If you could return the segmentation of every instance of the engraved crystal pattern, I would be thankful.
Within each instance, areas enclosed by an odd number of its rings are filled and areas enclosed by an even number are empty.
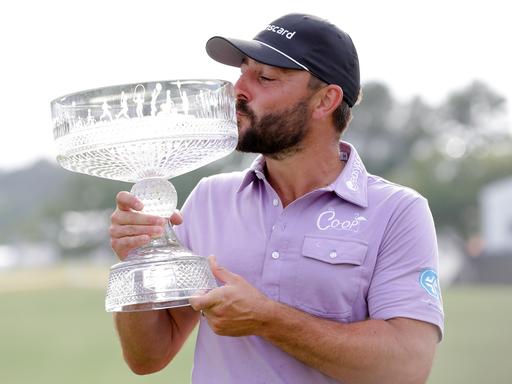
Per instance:
[[[110,179],[136,183],[131,190],[144,204],[143,213],[169,217],[177,206],[176,189],[167,179],[183,174],[223,157],[235,149],[238,138],[235,115],[233,86],[226,80],[176,80],[130,84],[94,89],[65,96],[52,101],[53,132],[57,151],[57,160],[62,167],[72,171]],[[205,293],[217,285],[205,258],[194,254],[180,244],[171,226],[167,225],[164,235],[131,252],[125,260],[111,267],[106,298],[106,311],[136,311],[169,308],[188,304],[188,298]]]
[[[168,82],[148,83],[98,89],[66,96],[52,102],[54,136],[57,148],[57,161],[68,170],[111,179],[132,182],[155,177],[167,179],[183,174],[227,155],[235,148],[237,139],[237,132],[234,114],[233,91],[231,84],[223,81],[205,80],[180,80]],[[150,98],[145,95],[145,89],[152,89]],[[165,91],[166,97],[160,96]]]
[[[188,305],[188,298],[205,293],[216,286],[216,281],[210,271],[207,263],[199,263],[195,258],[184,255],[171,261],[167,260],[161,263],[154,263],[151,269],[134,266],[121,268],[115,273],[110,273],[107,291],[107,296],[112,298],[109,304],[113,311],[119,311],[152,309],[155,305],[164,308],[170,301],[173,307]],[[133,294],[127,295],[124,287],[134,285]],[[150,304],[145,303],[149,300]]]

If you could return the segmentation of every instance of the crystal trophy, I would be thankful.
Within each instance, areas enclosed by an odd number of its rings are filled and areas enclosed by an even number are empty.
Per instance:
[[[131,190],[144,204],[143,213],[169,217],[177,206],[177,192],[168,179],[193,170],[228,155],[235,149],[238,137],[235,113],[233,85],[225,80],[199,80],[176,80],[130,84],[95,89],[63,96],[51,102],[54,135],[58,163],[67,170],[110,179],[135,183]],[[131,251],[126,259],[112,266],[110,270],[105,306],[107,312],[120,312],[153,310],[188,305],[188,298],[203,294],[217,286],[205,257],[196,255],[180,244],[169,222],[162,236],[151,240],[149,244]]]

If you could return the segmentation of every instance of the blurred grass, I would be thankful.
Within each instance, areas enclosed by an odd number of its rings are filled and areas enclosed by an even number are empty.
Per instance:
[[[0,293],[1,312],[0,321],[0,383],[18,384],[35,383],[72,383],[76,384],[105,383],[190,383],[190,370],[193,352],[193,343],[189,342],[172,364],[160,373],[149,376],[136,376],[128,369],[123,360],[113,325],[112,316],[104,311],[104,290],[74,289],[49,289],[38,291]]]
[[[190,339],[176,358],[166,369],[156,374],[147,376],[138,376],[132,373],[124,362],[114,328],[111,314],[104,311],[105,285],[108,275],[108,267],[73,264],[65,264],[54,268],[22,270],[0,273],[0,384],[25,384],[29,383],[48,384],[72,383],[76,384],[145,383],[150,384],[189,383],[195,337]]]
[[[445,338],[439,346],[431,375],[428,384],[466,384],[481,383],[504,384],[512,383],[512,286],[463,286],[447,289],[444,293],[445,323]]]
[[[110,314],[104,312],[104,288],[70,288],[52,286],[43,289],[22,291],[0,291],[0,383],[18,384],[33,383],[98,383],[189,383],[193,352],[194,337],[189,340],[176,359],[162,372],[148,376],[136,376],[128,369],[123,361]],[[512,382],[512,287],[486,287],[459,287],[446,290],[444,296],[446,316],[446,335],[439,347],[429,384],[462,383],[466,384],[487,382],[495,384]]]

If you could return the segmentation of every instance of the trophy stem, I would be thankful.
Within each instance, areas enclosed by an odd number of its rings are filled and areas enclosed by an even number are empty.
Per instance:
[[[179,241],[175,233],[171,224],[167,221],[164,227],[164,233],[160,237],[156,238],[152,238],[149,243],[136,249],[131,251],[128,255],[125,260],[132,260],[136,258],[144,257],[146,254],[150,255],[157,249],[164,247],[173,247],[184,248],[182,244]]]
[[[217,283],[210,269],[206,258],[196,255],[180,243],[169,221],[166,222],[164,234],[160,237],[152,240],[146,245],[131,251],[125,260],[112,266],[110,271],[106,301],[106,311],[111,312],[124,312],[152,310],[177,307],[189,305],[188,298],[203,294],[216,287]],[[176,192],[171,183],[164,179],[145,179],[135,184],[131,191],[145,204],[142,212],[167,217],[175,210],[177,198]]]

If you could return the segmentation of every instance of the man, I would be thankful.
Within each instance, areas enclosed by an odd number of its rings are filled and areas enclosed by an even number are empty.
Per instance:
[[[209,255],[213,273],[224,285],[203,296],[190,299],[191,307],[140,313],[117,313],[115,319],[126,361],[135,372],[143,374],[160,370],[172,360],[196,324],[200,321],[192,381],[198,383],[424,383],[428,377],[437,343],[443,331],[443,313],[437,278],[437,250],[434,226],[426,200],[416,192],[367,173],[355,149],[339,140],[360,94],[358,55],[349,36],[327,21],[308,15],[290,14],[277,19],[251,41],[214,37],[207,42],[206,51],[218,62],[242,68],[240,77],[235,85],[239,134],[239,151],[262,153],[248,170],[204,178],[190,195],[183,208],[184,223],[175,228],[183,243],[198,254]],[[117,198],[117,209],[112,216],[112,246],[121,259],[131,250],[162,233],[163,219],[137,213],[142,207],[133,195],[121,191]],[[182,224],[181,215],[172,216],[173,224]]]

